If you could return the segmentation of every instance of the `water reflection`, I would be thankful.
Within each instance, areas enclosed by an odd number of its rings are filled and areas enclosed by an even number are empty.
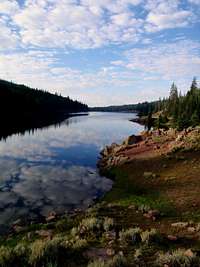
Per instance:
[[[141,131],[143,127],[128,121],[134,116],[129,114],[92,113],[88,116],[73,117],[66,120],[58,127],[52,126],[48,128],[36,130],[32,133],[26,133],[22,136],[18,135],[14,135],[0,142],[0,230],[4,229],[4,226],[11,223],[18,218],[22,216],[27,216],[32,217],[40,215],[45,217],[52,210],[62,213],[73,208],[83,208],[92,203],[93,199],[100,196],[111,188],[112,182],[108,179],[99,176],[96,167],[96,161],[100,150],[107,144],[114,142],[120,142],[128,135]]]

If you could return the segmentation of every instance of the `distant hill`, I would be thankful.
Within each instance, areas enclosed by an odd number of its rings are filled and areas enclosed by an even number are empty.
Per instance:
[[[32,129],[47,126],[51,124],[60,122],[65,118],[69,117],[69,113],[84,112],[88,112],[88,106],[77,101],[72,100],[68,97],[63,97],[59,95],[50,93],[42,90],[34,89],[28,87],[24,85],[21,85],[10,82],[4,80],[0,80],[0,119],[1,123],[0,132],[0,139],[9,135],[13,133],[23,132],[27,129]]]
[[[140,114],[141,115],[146,115],[152,107],[153,110],[158,101],[154,101],[152,102],[145,102],[136,104],[120,105],[116,106],[98,107],[94,107],[90,108],[90,111],[94,111],[111,112],[135,112]]]
[[[52,94],[43,90],[33,89],[26,86],[17,84],[3,80],[0,80],[0,114],[4,116],[11,114],[14,115],[18,114],[19,115],[30,115],[35,113],[39,113],[40,115],[53,113],[57,113],[66,112],[64,113],[87,111],[88,107],[80,102],[71,100],[69,97],[63,97],[56,94]]]

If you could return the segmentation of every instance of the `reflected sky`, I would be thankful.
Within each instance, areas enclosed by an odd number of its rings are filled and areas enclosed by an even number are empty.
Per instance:
[[[95,198],[100,196],[111,188],[112,182],[108,179],[99,176],[96,167],[96,163],[100,150],[106,145],[116,142],[120,142],[126,137],[131,134],[135,134],[143,130],[143,127],[135,123],[128,121],[135,115],[124,113],[90,113],[89,116],[84,116],[72,117],[63,122],[59,127],[52,126],[48,128],[36,130],[33,134],[27,132],[24,136],[14,135],[0,142],[0,230],[4,229],[5,225],[10,224],[15,220],[23,216],[34,217],[39,215],[46,216],[52,211],[59,213],[65,212],[74,208],[84,208],[91,204]]]

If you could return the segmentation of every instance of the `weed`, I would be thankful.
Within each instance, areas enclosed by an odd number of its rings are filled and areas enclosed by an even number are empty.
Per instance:
[[[173,253],[160,254],[157,262],[158,264],[158,266],[162,266],[166,265],[176,267],[190,267],[199,266],[200,262],[199,258],[193,253],[190,250],[190,253],[187,253],[187,251],[182,249],[179,249],[172,252]]]
[[[140,242],[141,242],[141,229],[139,228],[130,228],[127,230],[123,230],[119,233],[120,239],[121,242],[123,243],[127,243],[136,244]]]

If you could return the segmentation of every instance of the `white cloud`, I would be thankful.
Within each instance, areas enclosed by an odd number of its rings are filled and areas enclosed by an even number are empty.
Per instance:
[[[200,4],[200,0],[188,0],[188,2],[194,4],[199,5]]]
[[[200,43],[194,42],[187,40],[183,40],[174,43],[164,44],[160,44],[143,48],[137,48],[126,52],[127,61],[126,66],[130,69],[139,71],[144,72],[148,74],[154,74],[160,78],[159,76],[165,79],[173,80],[174,79],[180,79],[184,77],[189,77],[191,78],[196,75],[200,75],[200,58],[199,54],[200,48]]]
[[[147,19],[147,23],[148,23],[145,27],[147,31],[151,32],[166,29],[181,27],[187,26],[192,15],[193,14],[189,11],[180,11],[170,14],[159,14],[151,12],[148,14]]]
[[[182,9],[179,7],[180,1],[178,0],[165,0],[167,1],[159,0],[149,0],[146,5],[145,7],[148,11],[149,12],[147,16],[146,21],[145,29],[149,32],[153,32],[160,31],[160,30],[187,26],[189,24],[193,17],[193,13],[191,11]]]
[[[19,37],[17,33],[10,28],[8,23],[7,18],[3,17],[1,18],[0,16],[0,33],[1,31],[0,38],[0,50],[6,50],[16,48],[19,42]]]
[[[138,31],[142,24],[142,20],[135,18],[132,10],[130,10],[130,5],[140,4],[140,0],[121,0],[116,2],[112,0],[96,1],[83,0],[79,5],[74,1],[66,1],[62,0],[54,1],[36,1],[26,1],[25,6],[21,8],[21,10],[11,17],[13,21],[19,28],[22,39],[22,43],[26,45],[34,45],[42,47],[59,47],[88,48],[99,47],[109,43],[115,43],[127,41],[138,42]]]
[[[20,6],[15,0],[7,1],[3,0],[0,4],[0,13],[9,16],[10,23],[9,28],[12,32],[17,30],[21,38],[20,40],[21,46],[35,46],[43,48],[47,47],[64,48],[68,47],[78,49],[96,48],[111,44],[117,44],[129,42],[133,44],[141,40],[144,29],[148,32],[152,32],[170,28],[183,27],[189,24],[193,16],[191,11],[180,8],[178,0],[150,0],[146,1],[140,0],[83,0],[79,1],[73,0],[25,0],[24,4]],[[136,12],[138,4],[142,8],[144,16],[140,18],[140,13]],[[198,0],[190,0],[195,2]]]
[[[19,7],[18,3],[14,0],[1,0],[0,5],[0,13],[11,15],[12,15],[19,11]]]

